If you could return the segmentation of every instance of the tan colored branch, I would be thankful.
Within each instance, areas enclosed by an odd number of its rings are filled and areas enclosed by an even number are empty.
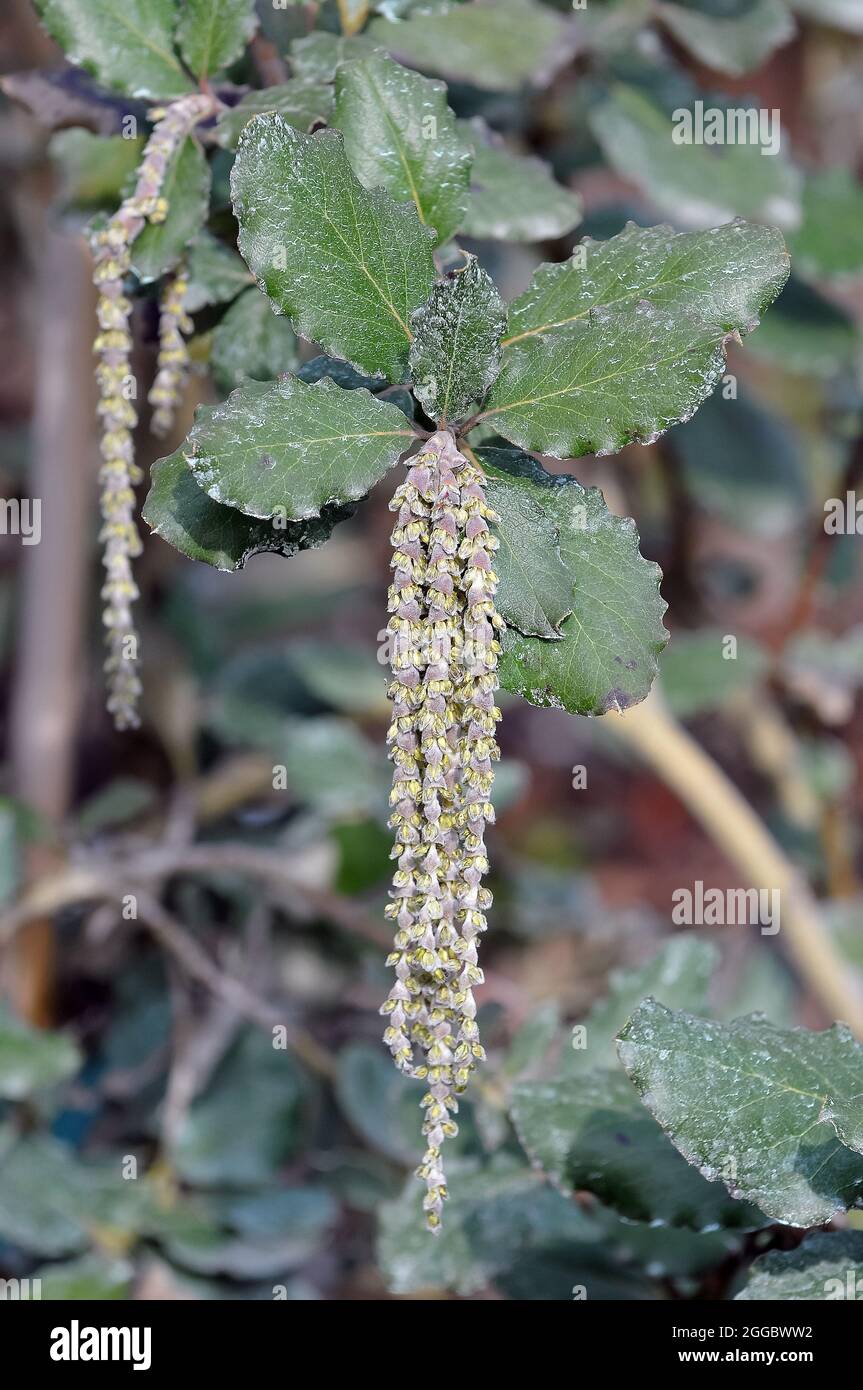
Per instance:
[[[725,773],[676,720],[666,707],[657,689],[644,702],[620,715],[606,715],[607,726],[642,758],[677,795],[752,887],[779,889],[781,905],[781,925],[791,958],[812,994],[831,1018],[842,1020],[863,1040],[863,991],[833,943],[808,884]]]

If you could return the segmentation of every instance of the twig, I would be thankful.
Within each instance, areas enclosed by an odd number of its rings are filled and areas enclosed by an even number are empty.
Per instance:
[[[836,949],[819,912],[818,905],[807,883],[724,772],[667,710],[657,689],[644,702],[620,715],[611,713],[606,717],[609,728],[640,755],[678,796],[715,842],[753,885],[778,888],[780,894],[782,930],[786,933],[790,953],[804,981],[830,1017],[843,1020],[859,1038],[863,1039],[863,993]]]

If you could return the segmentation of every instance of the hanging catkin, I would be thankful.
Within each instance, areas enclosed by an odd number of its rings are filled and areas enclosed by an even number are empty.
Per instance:
[[[98,334],[95,341],[101,429],[101,508],[104,524],[99,538],[103,542],[106,578],[102,593],[108,650],[105,666],[108,682],[108,708],[118,729],[137,726],[140,682],[137,672],[139,643],[131,608],[138,595],[132,572],[132,560],[142,551],[136,523],[134,487],[142,476],[134,461],[133,431],[137,423],[134,382],[131,366],[130,302],[124,287],[131,268],[131,245],[146,224],[163,222],[169,208],[161,192],[168,164],[184,137],[213,110],[213,97],[196,94],[178,100],[164,111],[150,113],[158,120],[145,148],[134,191],[93,239],[94,280],[98,290]]]
[[[170,432],[189,366],[189,356],[185,335],[192,332],[192,323],[185,309],[185,300],[188,289],[187,269],[184,264],[166,279],[159,301],[159,346],[156,375],[147,399],[153,408],[150,428],[157,437],[162,438]]]
[[[394,575],[389,595],[393,720],[387,737],[394,766],[390,824],[397,834],[392,856],[398,860],[387,915],[396,921],[394,949],[388,960],[397,978],[381,1011],[389,1018],[384,1038],[400,1070],[429,1084],[422,1101],[427,1149],[417,1173],[428,1187],[424,1203],[429,1228],[439,1230],[446,1189],[441,1152],[444,1139],[456,1135],[457,1098],[484,1052],[479,1042],[473,987],[483,981],[477,961],[476,936],[485,929],[491,895],[480,882],[488,867],[483,831],[494,815],[490,799],[499,712],[494,703],[501,620],[496,611],[493,557],[498,544],[489,527],[497,519],[484,497],[482,472],[459,452],[451,433],[438,431],[414,459],[390,506],[399,514],[392,534]]]

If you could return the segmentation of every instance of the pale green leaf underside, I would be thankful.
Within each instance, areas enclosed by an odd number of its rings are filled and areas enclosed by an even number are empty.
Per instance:
[[[506,315],[503,303],[492,281],[474,257],[469,256],[466,265],[435,286],[427,303],[415,312],[410,322],[414,338],[410,354],[410,372],[416,395],[430,419],[451,422],[464,419],[473,403],[481,401],[497,374],[500,364],[500,340],[506,324]]]
[[[588,1190],[625,1219],[702,1230],[715,1227],[752,1229],[764,1224],[762,1216],[749,1205],[732,1200],[720,1184],[711,1184],[683,1160],[642,1105],[634,1088],[622,1071],[601,1070],[544,1082],[519,1084],[513,1091],[511,1114],[521,1142],[530,1158],[565,1192]]]
[[[307,131],[314,125],[327,123],[332,116],[333,102],[332,87],[326,84],[298,79],[292,79],[283,84],[250,92],[237,105],[222,112],[216,124],[216,139],[226,149],[236,149],[244,127],[257,115],[276,112],[291,126],[301,131]]]
[[[667,3],[663,0],[657,6],[659,16],[673,36],[698,59],[713,70],[739,76],[760,66],[775,51],[794,37],[796,25],[782,0],[754,0],[749,5],[733,7],[715,5],[716,13],[710,13],[711,7],[696,3]]]
[[[569,573],[571,614],[560,624],[561,640],[549,641],[523,635],[513,626],[506,631],[500,669],[502,686],[535,704],[581,714],[601,714],[637,703],[647,695],[657,671],[657,658],[668,638],[661,620],[666,606],[659,593],[660,570],[640,555],[634,522],[610,514],[598,489],[585,489],[570,475],[552,476],[533,460],[513,450],[484,447],[475,451],[488,475],[489,501],[499,510],[506,508],[506,489],[521,486],[558,533],[561,558]]]
[[[371,22],[367,36],[409,64],[483,88],[494,90],[514,90],[531,81],[541,85],[571,58],[575,45],[574,27],[547,7],[529,0],[478,0],[474,3],[456,6],[441,14],[410,16],[406,21],[394,23],[382,18]]]
[[[413,436],[399,408],[376,399],[364,388],[346,392],[326,377],[312,386],[288,377],[271,383],[247,381],[217,408],[202,408],[189,436],[188,462],[199,484],[213,499],[259,519],[282,515],[296,521],[319,515],[323,507],[355,501],[365,495],[409,446]]]
[[[480,418],[521,447],[562,457],[614,452],[630,442],[650,442],[672,425],[690,417],[718,382],[725,365],[725,340],[731,332],[751,332],[788,277],[788,257],[779,232],[738,222],[706,232],[675,235],[666,226],[643,230],[632,225],[606,243],[585,241],[586,268],[576,256],[561,264],[541,266],[527,290],[511,305],[503,367]]]
[[[211,172],[204,153],[196,138],[189,136],[181,145],[167,167],[162,191],[168,202],[168,211],[163,223],[146,225],[132,245],[132,267],[142,282],[149,283],[175,267],[181,259],[186,248],[199,232],[206,219],[210,196]]]
[[[539,159],[518,154],[492,138],[482,121],[461,122],[461,127],[473,142],[474,156],[470,179],[468,207],[461,226],[463,234],[479,238],[518,241],[538,241],[563,236],[581,221],[582,199],[554,179],[548,166]]]
[[[284,373],[294,371],[300,363],[299,343],[287,319],[274,313],[269,301],[252,285],[231,305],[213,333],[210,366],[215,381],[221,392],[229,392],[246,379],[269,381]]]
[[[591,128],[613,170],[634,183],[655,206],[681,226],[704,227],[739,216],[793,228],[799,218],[801,175],[784,158],[782,152],[762,155],[760,145],[745,138],[719,144],[674,142],[675,127],[670,116],[636,89],[619,85],[591,109],[589,117]],[[764,107],[765,116],[770,118],[770,108]],[[753,109],[753,119],[758,119],[758,109]]]
[[[232,572],[242,569],[249,558],[257,553],[272,552],[287,556],[321,545],[329,538],[335,525],[353,512],[350,506],[325,508],[320,517],[276,527],[271,521],[257,520],[213,500],[199,487],[186,461],[184,445],[172,455],[157,461],[152,470],[151,486],[142,511],[143,518],[152,531],[192,560],[206,563],[219,570]]]
[[[104,85],[136,97],[162,100],[175,98],[194,90],[194,84],[183,68],[173,46],[173,33],[178,11],[174,0],[34,0],[47,30],[60,45],[70,62],[87,69]]]
[[[749,1271],[745,1285],[735,1296],[735,1301],[820,1301],[859,1300],[863,1281],[863,1231],[847,1230],[835,1232],[815,1232],[806,1237],[796,1249],[787,1251],[773,1250],[755,1260]]]
[[[378,45],[361,35],[347,37],[325,31],[318,31],[296,40],[291,45],[291,66],[295,76],[317,83],[331,83],[340,64],[351,59],[369,55],[377,50]]]
[[[797,1226],[819,1225],[847,1207],[863,1204],[863,1049],[839,1023],[825,1033],[775,1027],[758,1014],[723,1024],[671,1011],[649,998],[637,1010],[619,1035],[618,1054],[644,1102],[683,1155],[711,1178],[722,1178],[732,1193],[754,1202],[774,1220]]]
[[[252,278],[245,264],[235,251],[224,245],[208,233],[203,232],[190,247],[187,262],[188,273],[187,278],[188,288],[185,301],[185,307],[189,313],[194,313],[206,306],[224,303],[233,299],[244,289],[252,285]]]
[[[211,76],[237,59],[257,27],[254,0],[184,0],[177,30],[177,43],[183,60],[198,80]]]
[[[413,205],[397,204],[384,189],[364,190],[349,166],[340,134],[329,130],[310,136],[295,132],[277,113],[256,117],[243,131],[232,175],[233,204],[240,228],[238,248],[279,312],[290,316],[298,333],[370,374],[382,374],[395,382],[404,378],[411,338],[408,325],[411,313],[427,299],[434,280],[433,233],[419,223]]]
[[[385,187],[397,201],[413,201],[420,221],[436,231],[436,245],[445,241],[460,227],[467,202],[467,189],[472,156],[471,146],[458,129],[447,103],[445,86],[404,68],[382,53],[343,64],[336,73],[334,124],[343,132],[348,161],[365,188]]]
[[[33,1028],[19,1019],[4,1005],[0,1005],[0,1100],[19,1101],[71,1077],[81,1065],[81,1054],[73,1040],[57,1033],[47,1033]]]

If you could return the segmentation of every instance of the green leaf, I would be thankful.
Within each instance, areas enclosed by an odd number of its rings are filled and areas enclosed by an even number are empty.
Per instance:
[[[237,105],[222,112],[216,124],[216,138],[223,147],[232,150],[236,149],[244,128],[256,115],[277,112],[287,124],[301,131],[308,131],[313,125],[327,123],[331,118],[333,106],[333,93],[331,87],[320,82],[301,79],[293,79],[281,85],[250,92]]]
[[[185,139],[169,163],[164,177],[163,194],[168,202],[168,212],[163,223],[146,225],[132,245],[132,266],[142,283],[152,282],[177,265],[189,243],[194,240],[207,216],[211,181],[210,169],[203,151],[196,139],[190,136]]]
[[[501,358],[500,341],[506,325],[506,315],[503,303],[493,282],[474,256],[467,256],[465,265],[434,286],[428,302],[413,313],[410,324],[414,336],[409,361],[414,390],[427,415],[433,420],[452,422],[464,419],[472,405],[482,400],[499,372]]]
[[[631,442],[651,442],[674,423],[690,418],[716,385],[725,367],[725,342],[730,335],[751,332],[788,277],[788,257],[777,231],[738,222],[706,232],[674,235],[667,226],[644,230],[631,225],[605,244],[587,240],[566,263],[539,267],[529,288],[511,305],[503,368],[478,419],[487,422],[519,446],[562,457],[611,453]]]
[[[300,334],[370,374],[384,374],[393,382],[403,381],[411,339],[408,325],[412,311],[426,301],[434,280],[431,231],[419,223],[413,206],[398,205],[384,189],[364,190],[348,164],[341,135],[329,130],[308,137],[293,130],[278,114],[258,116],[243,132],[232,176],[233,206],[240,226],[239,249],[279,312],[289,314]]]
[[[813,175],[806,180],[803,191],[803,224],[789,236],[789,246],[796,271],[805,275],[828,278],[860,275],[863,270],[863,188],[850,171],[842,168],[833,168]]]
[[[322,715],[313,718],[288,721],[273,748],[274,754],[285,767],[288,788],[300,802],[313,808],[326,817],[338,820],[383,812],[387,802],[387,777],[371,743],[350,719]]]
[[[732,1193],[757,1203],[772,1219],[799,1227],[823,1223],[849,1206],[863,1204],[863,1049],[841,1023],[821,1033],[776,1027],[757,1014],[725,1025],[669,1010],[647,999],[620,1033],[618,1055],[646,1105],[686,1159],[712,1180],[721,1177]]]
[[[779,153],[763,155],[759,144],[746,141],[720,144],[676,143],[673,135],[679,130],[686,134],[683,124],[675,125],[669,115],[636,89],[619,85],[589,111],[590,126],[610,165],[620,176],[634,183],[657,208],[683,226],[704,227],[739,216],[787,227],[796,226],[800,212],[801,175]],[[704,103],[707,110],[724,110]],[[760,109],[752,108],[754,119]]]
[[[190,313],[194,313],[207,306],[233,301],[242,290],[251,286],[252,278],[242,259],[231,249],[206,232],[200,235],[191,246],[188,258],[187,292],[185,299],[185,308]]]
[[[579,196],[557,182],[544,161],[513,152],[478,118],[470,122],[462,122],[461,127],[472,140],[474,153],[467,210],[461,229],[464,235],[480,238],[513,241],[539,241],[563,236],[582,220],[582,202]]]
[[[561,553],[561,530],[558,517],[549,514],[543,493],[539,492],[530,470],[523,475],[516,472],[519,461],[516,451],[489,448],[477,451],[477,457],[488,473],[487,494],[500,519],[495,528],[500,544],[496,567],[499,578],[497,606],[509,627],[524,635],[554,640],[563,637],[562,623],[572,613],[574,604],[572,575]],[[506,465],[511,463],[514,471],[506,471]],[[531,462],[524,468],[538,467]]]
[[[54,1263],[37,1268],[30,1277],[31,1281],[40,1280],[40,1296],[43,1301],[93,1301],[126,1299],[129,1294],[134,1276],[134,1267],[129,1261],[91,1250],[77,1258],[61,1263]]]
[[[488,499],[503,518],[511,513],[510,488],[523,488],[558,532],[561,557],[571,576],[570,615],[558,626],[563,640],[549,641],[520,634],[515,623],[521,616],[504,592],[500,610],[508,624],[501,664],[502,686],[538,705],[591,715],[624,708],[646,697],[657,671],[656,659],[668,639],[661,620],[666,606],[659,593],[660,570],[640,555],[634,522],[610,514],[598,489],[585,489],[570,475],[551,476],[532,459],[518,451],[485,447],[476,451],[488,475]]]
[[[143,518],[152,531],[192,560],[204,562],[219,570],[234,572],[242,569],[252,555],[270,551],[287,556],[322,545],[330,536],[336,524],[353,514],[353,507],[324,507],[319,518],[275,526],[272,521],[255,520],[234,509],[214,501],[198,486],[185,458],[183,445],[172,455],[158,461],[152,469],[151,486],[142,511]]]
[[[173,32],[177,16],[176,0],[34,0],[45,27],[62,48],[70,62],[88,70],[104,85],[134,97],[164,100],[178,97],[194,90],[194,83],[184,71],[173,47]]]
[[[369,38],[383,46],[404,63],[479,87],[494,90],[515,90],[530,80],[539,85],[547,83],[558,69],[570,60],[575,48],[575,27],[534,0],[478,0],[437,14],[415,14],[397,24],[381,18],[372,22],[367,32]]]
[[[419,1092],[407,1086],[380,1047],[362,1042],[352,1042],[339,1052],[335,1089],[337,1100],[352,1128],[374,1149],[400,1164],[414,1166],[420,1127]]]
[[[239,57],[258,25],[253,0],[185,0],[177,30],[177,43],[184,62],[199,81],[230,65]]]
[[[694,56],[713,70],[738,76],[760,66],[775,51],[794,37],[797,28],[782,0],[717,0],[678,0],[675,4],[661,0],[657,7],[658,16],[673,35]]]
[[[317,516],[325,506],[359,500],[386,473],[414,438],[401,412],[394,406],[378,400],[363,388],[347,392],[326,378],[311,386],[292,377],[269,383],[247,381],[217,408],[201,408],[189,437],[191,447],[190,466],[200,486],[215,500],[262,520],[279,515],[295,521]]]
[[[514,1088],[510,1112],[522,1144],[532,1163],[544,1170],[564,1193],[584,1190],[594,1193],[603,1203],[628,1220],[704,1230],[708,1228],[753,1229],[765,1223],[752,1207],[732,1200],[721,1186],[712,1184],[686,1164],[639,1101],[639,1096],[622,1071],[601,1070],[539,1083],[523,1083]]]
[[[705,1006],[710,982],[718,963],[719,953],[715,945],[686,933],[672,937],[649,963],[638,968],[614,970],[610,973],[607,996],[592,1007],[584,1024],[584,1047],[567,1047],[562,1054],[560,1072],[562,1076],[584,1072],[587,1068],[610,1067],[617,1071],[619,1065],[615,1044],[617,1035],[634,1010],[646,996],[650,995],[675,1008],[701,1009]],[[580,1030],[576,1029],[572,1038],[580,1037]]]
[[[863,1232],[855,1229],[835,1232],[816,1232],[809,1234],[796,1249],[788,1251],[773,1250],[757,1258],[750,1268],[745,1286],[735,1296],[735,1301],[814,1301],[859,1300],[863,1295]]]
[[[368,190],[383,186],[398,202],[413,201],[420,221],[434,230],[439,245],[459,229],[467,204],[467,189],[472,157],[470,144],[461,134],[446,100],[446,86],[402,67],[382,52],[341,65],[336,73],[334,124],[343,132],[345,153],[360,183]]]
[[[299,1139],[304,1086],[290,1052],[274,1048],[272,1038],[256,1030],[246,1030],[218,1069],[206,1092],[189,1108],[170,1156],[181,1179],[200,1187],[254,1188],[273,1181],[279,1170],[295,1153]],[[255,1134],[255,1143],[249,1144],[249,1134]]]
[[[719,629],[700,629],[696,631],[677,631],[662,661],[663,692],[670,708],[679,718],[688,719],[698,714],[721,709],[735,700],[751,699],[769,669],[770,657],[766,649],[752,639],[740,636],[733,659],[726,656],[725,634]],[[698,1008],[697,1003],[675,1002],[674,1007]],[[656,992],[645,989],[644,994]],[[659,996],[664,1004],[670,1002]]]
[[[362,35],[348,37],[327,32],[319,31],[293,41],[291,45],[291,64],[296,75],[311,82],[330,83],[334,80],[339,65],[348,60],[365,56],[378,51],[378,45]]]
[[[18,1018],[4,1005],[0,1005],[0,1100],[21,1100],[73,1076],[81,1065],[81,1053],[73,1040],[60,1034],[43,1032],[32,1027]]]
[[[122,136],[100,136],[82,128],[70,128],[55,132],[49,143],[49,154],[60,170],[60,184],[57,195],[61,206],[89,211],[100,209],[114,209],[121,200],[124,186],[137,167],[143,150],[143,138],[127,139]]]
[[[455,1159],[448,1164],[449,1195],[441,1232],[430,1240],[421,1215],[422,1189],[414,1177],[410,1179],[400,1197],[381,1206],[377,1259],[388,1287],[396,1295],[446,1288],[464,1296],[480,1292],[488,1283],[517,1264],[519,1257],[527,1252],[563,1246],[572,1261],[579,1244],[596,1239],[596,1226],[577,1206],[538,1181],[536,1174],[512,1156],[499,1154],[485,1167],[473,1160]]]
[[[210,364],[214,379],[221,392],[229,392],[246,380],[270,381],[281,374],[295,370],[300,364],[299,344],[288,321],[274,313],[269,302],[255,287],[250,287],[232,304],[213,334]]]
[[[196,1273],[228,1276],[234,1279],[273,1279],[305,1263],[314,1255],[336,1215],[335,1204],[325,1191],[307,1188],[270,1189],[214,1202],[216,1214],[233,1229],[226,1231],[213,1226],[165,1241],[165,1250],[171,1260]]]

